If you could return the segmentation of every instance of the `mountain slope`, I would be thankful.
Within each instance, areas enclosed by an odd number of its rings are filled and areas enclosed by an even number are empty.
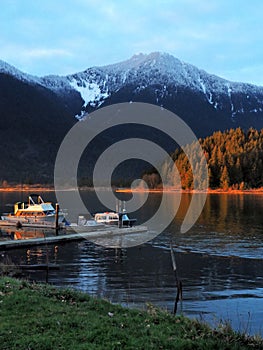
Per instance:
[[[89,68],[83,72],[61,78],[57,77],[47,77],[42,79],[42,83],[57,93],[62,94],[67,90],[73,89],[79,92],[83,99],[82,109],[78,114],[80,118],[84,115],[85,111],[89,112],[101,106],[119,102],[140,101],[160,105],[176,113],[190,125],[198,136],[204,136],[216,130],[239,126],[246,128],[253,126],[260,129],[263,125],[263,88],[250,84],[231,82],[210,74],[191,65],[183,62],[170,55],[156,52],[149,55],[135,55],[129,60],[119,63],[102,67]],[[200,126],[200,122],[204,124]]]
[[[59,146],[66,133],[74,124],[72,114],[67,111],[58,98],[53,92],[40,85],[35,85],[29,84],[25,81],[21,81],[7,74],[0,73],[0,162],[1,166],[0,171],[0,180],[31,182],[51,182],[53,178],[53,170],[55,157]]]
[[[191,127],[198,137],[204,137],[211,134],[215,131],[239,127],[246,129],[253,127],[257,129],[263,128],[263,87],[248,84],[232,82],[207,73],[168,54],[156,52],[148,55],[139,54],[126,61],[106,66],[89,68],[82,72],[66,76],[55,76],[35,77],[22,72],[0,60],[0,160],[1,164],[0,175],[0,180],[17,181],[52,181],[55,156],[61,141],[71,127],[88,112],[89,113],[100,107],[117,103],[134,101],[150,103],[162,106],[177,114]],[[118,128],[101,139],[97,152],[118,139],[120,135],[135,136],[138,130],[122,130]],[[174,150],[175,145],[169,139],[145,129],[140,131],[140,137],[146,137],[158,142],[169,151]],[[124,177],[131,173],[127,166],[127,174],[120,171]],[[139,174],[141,167],[133,167]],[[93,159],[97,155],[92,153]]]
[[[210,74],[192,65],[183,62],[168,54],[156,52],[148,55],[139,54],[126,61],[102,67],[93,67],[79,73],[63,77],[59,76],[34,77],[20,72],[7,64],[0,62],[0,70],[12,75],[21,80],[33,84],[38,84],[54,92],[72,112],[77,111],[76,116],[81,119],[87,110],[89,112],[101,106],[119,102],[140,101],[152,103],[165,107],[176,113],[192,125],[198,124],[200,129],[200,121],[204,120],[209,123],[211,131],[228,127],[239,126],[246,128],[252,126],[261,128],[263,113],[263,88],[250,84],[232,82]],[[198,135],[203,132],[194,126],[195,131]]]

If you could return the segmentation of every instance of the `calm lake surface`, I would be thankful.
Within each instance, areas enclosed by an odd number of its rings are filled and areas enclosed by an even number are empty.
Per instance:
[[[178,274],[183,286],[183,300],[178,309],[178,313],[206,320],[213,325],[217,325],[221,321],[229,321],[236,330],[263,335],[263,194],[209,194],[201,215],[193,227],[185,234],[180,233],[180,227],[191,198],[191,194],[183,194],[176,217],[164,231],[152,241],[139,246],[125,249],[120,251],[96,245],[86,240],[81,242],[9,250],[1,253],[0,260],[10,259],[17,264],[31,264],[46,263],[59,264],[60,270],[40,271],[26,271],[28,277],[34,280],[48,282],[58,286],[70,286],[93,295],[106,298],[115,303],[130,307],[144,307],[148,302],[166,309],[172,312],[176,293],[175,279],[171,261],[170,242],[172,240],[175,251]],[[138,224],[142,223],[154,213],[158,207],[161,199],[161,193],[150,194],[146,204],[137,212],[131,215],[138,218]],[[28,193],[2,193],[0,195],[0,213],[12,211],[12,204],[17,201],[27,199]],[[91,212],[105,210],[92,191],[82,191],[82,197]],[[178,194],[172,193],[168,195],[167,208],[174,205],[178,200]],[[45,192],[42,196],[47,200],[56,201],[54,192]],[[3,228],[0,233],[0,239],[10,239]],[[121,194],[124,200],[129,194]]]

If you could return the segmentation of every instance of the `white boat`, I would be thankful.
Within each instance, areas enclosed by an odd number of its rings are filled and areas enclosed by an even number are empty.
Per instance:
[[[45,202],[40,195],[32,194],[28,197],[28,203],[20,202],[14,204],[14,213],[3,214],[1,217],[1,224],[7,225],[28,226],[36,226],[40,225],[47,226],[55,226],[57,217],[57,223],[60,225],[65,218],[65,214],[60,211],[57,213],[51,202]]]
[[[103,229],[105,226],[104,224],[98,223],[92,218],[87,219],[84,215],[79,215],[78,218],[77,223],[68,223],[67,226],[68,227],[78,232],[85,232]]]
[[[135,223],[138,220],[134,219],[130,219],[125,211],[125,210],[119,213],[117,212],[110,212],[96,213],[94,217],[94,218],[97,223],[99,223],[107,225],[117,225],[120,227],[132,227]]]

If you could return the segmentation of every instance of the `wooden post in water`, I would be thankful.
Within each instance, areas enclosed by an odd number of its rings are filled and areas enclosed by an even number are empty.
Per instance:
[[[58,235],[59,223],[58,224],[59,214],[59,205],[60,204],[56,203],[56,210],[55,219],[55,223],[56,235]]]
[[[46,283],[49,283],[49,253],[47,243],[46,246]]]
[[[170,242],[170,246],[171,254],[172,264],[175,277],[177,289],[177,293],[175,301],[174,306],[173,314],[175,315],[177,311],[177,305],[179,300],[183,301],[182,300],[182,283],[179,279],[177,273],[177,269],[176,265],[175,256],[172,245],[172,242]]]
[[[123,222],[122,217],[123,219],[123,214],[121,213],[119,213],[119,218],[118,227],[121,228],[123,227]]]
[[[122,202],[118,201],[118,209],[117,214],[118,212],[119,218],[118,227],[121,228],[122,228],[123,225],[121,224],[123,223],[122,220],[123,213],[122,212]]]

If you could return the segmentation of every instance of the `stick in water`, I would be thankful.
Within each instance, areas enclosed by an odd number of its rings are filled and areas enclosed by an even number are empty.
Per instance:
[[[173,252],[172,242],[170,242],[170,246],[171,254],[172,264],[175,277],[177,290],[177,293],[175,301],[174,306],[173,314],[175,315],[177,311],[177,305],[179,300],[182,301],[182,283],[179,279],[178,277],[176,264],[174,250]]]

